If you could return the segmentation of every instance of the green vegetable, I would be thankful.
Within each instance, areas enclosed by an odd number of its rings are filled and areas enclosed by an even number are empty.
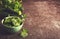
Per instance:
[[[25,29],[23,29],[21,33],[21,36],[24,38],[28,36],[28,31]]]
[[[10,17],[6,17],[4,20],[4,24],[6,25],[13,26],[20,26],[21,22],[22,24],[22,19],[16,16],[8,16]]]
[[[23,9],[22,8],[22,3],[18,1],[23,1],[21,0],[1,0],[3,4],[2,3],[3,7],[4,7],[9,9],[15,12],[19,15],[21,14],[19,13],[21,13]]]

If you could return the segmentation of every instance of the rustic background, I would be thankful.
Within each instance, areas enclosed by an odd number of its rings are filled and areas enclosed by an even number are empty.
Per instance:
[[[25,38],[23,38],[19,37],[19,34],[15,34],[9,35],[8,33],[6,34],[7,33],[3,34],[5,33],[0,33],[0,39],[60,39],[60,1],[58,0],[23,0],[23,7],[25,8],[24,13],[28,15],[27,16],[24,26],[27,30],[28,28],[29,34],[29,36]]]

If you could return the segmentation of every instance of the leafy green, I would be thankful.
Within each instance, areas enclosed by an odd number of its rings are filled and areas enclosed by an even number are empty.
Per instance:
[[[21,36],[24,38],[28,36],[28,31],[25,29],[23,29],[21,33]]]
[[[22,14],[23,7],[22,9],[22,4],[23,3],[19,2],[19,0],[1,0],[3,4],[3,5],[5,8],[9,8],[11,10],[15,12],[19,15],[20,15],[20,11]]]
[[[21,22],[22,24],[22,19],[18,17],[15,16],[11,17],[13,16],[8,16],[10,17],[6,17],[4,20],[4,24],[6,25],[10,25],[9,24],[12,26],[20,26]]]

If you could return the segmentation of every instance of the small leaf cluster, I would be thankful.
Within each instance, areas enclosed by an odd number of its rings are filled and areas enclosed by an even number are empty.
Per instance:
[[[3,23],[8,26],[16,26],[14,27],[19,26],[20,26],[22,22],[23,22],[21,18],[14,16],[10,16],[5,18]]]
[[[17,1],[19,0],[2,0],[2,4],[4,8],[7,8],[15,12],[19,15],[21,15],[23,10],[22,3],[22,2]]]
[[[24,38],[28,36],[28,32],[27,29],[23,29],[21,32],[20,36],[21,34],[21,38],[22,36]]]

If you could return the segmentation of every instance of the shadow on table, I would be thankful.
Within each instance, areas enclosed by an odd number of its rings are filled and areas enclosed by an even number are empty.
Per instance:
[[[3,25],[0,25],[0,35],[12,35],[12,33],[10,33],[4,30],[5,29],[1,26]]]

